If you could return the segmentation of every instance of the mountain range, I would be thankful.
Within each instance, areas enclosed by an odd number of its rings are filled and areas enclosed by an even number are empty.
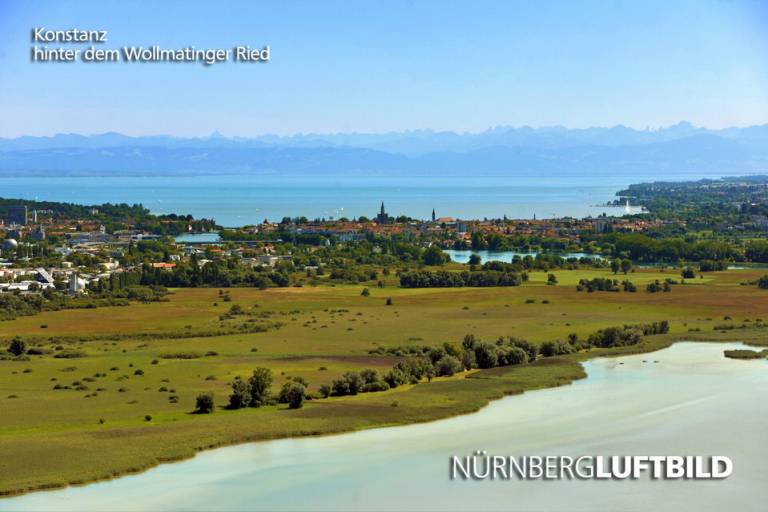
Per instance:
[[[645,173],[656,176],[671,172],[692,172],[755,173],[768,171],[768,125],[712,130],[683,122],[659,130],[637,130],[623,126],[574,129],[559,127],[529,128],[498,127],[479,133],[438,132],[426,130],[371,134],[359,133],[337,134],[301,134],[289,136],[266,135],[252,138],[226,137],[218,133],[198,138],[181,138],[164,135],[133,137],[113,132],[95,135],[61,134],[49,137],[23,137],[0,140],[0,172],[5,176],[18,174],[59,175],[160,175],[166,173],[252,173],[285,172],[303,173],[364,171],[378,173],[472,173],[514,174],[518,172],[599,173]]]

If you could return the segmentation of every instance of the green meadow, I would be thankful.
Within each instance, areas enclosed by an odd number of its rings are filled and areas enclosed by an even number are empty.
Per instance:
[[[607,269],[556,271],[558,285],[547,286],[547,272],[531,272],[530,281],[518,287],[488,288],[404,289],[397,287],[393,276],[383,289],[372,284],[259,289],[245,288],[205,288],[172,290],[168,301],[117,307],[49,312],[0,323],[2,346],[17,335],[44,354],[30,356],[28,361],[0,360],[0,494],[11,494],[108,478],[190,456],[199,450],[234,443],[292,436],[325,434],[432,420],[477,410],[493,399],[531,389],[561,385],[585,376],[578,361],[591,357],[659,348],[679,339],[743,340],[765,345],[768,330],[754,327],[758,319],[768,318],[768,292],[743,283],[756,280],[765,271],[745,270],[712,273],[675,286],[670,293],[647,293],[644,285],[657,279],[680,278],[676,270],[639,269],[627,277],[639,287],[637,293],[577,292],[576,285],[581,278],[614,277]],[[282,405],[232,411],[224,409],[233,377],[250,375],[255,367],[270,367],[275,378],[273,393],[294,376],[305,378],[312,392],[348,371],[374,368],[384,372],[400,359],[395,350],[384,356],[369,353],[379,347],[392,348],[458,342],[468,333],[489,341],[511,335],[537,342],[565,338],[572,332],[584,337],[603,327],[666,320],[672,322],[670,334],[645,338],[639,345],[618,350],[594,350],[540,360],[528,365],[472,371],[381,392],[307,401],[302,409],[291,410]],[[212,391],[217,408],[213,414],[192,414],[197,394]],[[369,286],[370,296],[361,296],[362,287]],[[79,357],[55,358],[65,352]],[[723,324],[734,328],[713,330]]]

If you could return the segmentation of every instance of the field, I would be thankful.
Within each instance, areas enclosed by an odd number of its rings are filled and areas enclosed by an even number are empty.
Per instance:
[[[17,335],[52,354],[31,356],[29,361],[0,360],[0,493],[8,494],[95,480],[144,469],[160,462],[187,457],[204,448],[252,440],[328,433],[430,420],[476,410],[493,398],[530,389],[566,384],[585,375],[577,361],[609,352],[595,351],[543,360],[530,365],[471,372],[379,393],[309,401],[300,411],[277,406],[231,411],[223,409],[234,376],[248,376],[258,365],[271,368],[275,376],[274,390],[291,377],[304,376],[313,391],[349,370],[376,368],[385,372],[399,357],[370,355],[372,349],[459,342],[468,332],[491,341],[502,335],[513,335],[537,342],[565,337],[573,331],[583,337],[603,327],[668,319],[672,326],[670,335],[648,338],[633,350],[649,350],[679,339],[742,339],[765,345],[766,329],[743,328],[714,332],[714,325],[752,326],[756,319],[768,319],[768,292],[739,283],[753,280],[766,271],[744,270],[713,273],[674,287],[671,293],[645,293],[645,284],[655,279],[680,278],[678,272],[640,269],[629,276],[638,287],[638,293],[576,292],[578,279],[612,275],[606,270],[557,271],[558,286],[546,286],[547,273],[535,272],[524,286],[505,288],[400,289],[392,281],[383,289],[370,286],[370,297],[361,296],[362,285],[325,286],[260,290],[243,288],[174,290],[167,302],[118,307],[50,312],[0,323],[2,343]],[[210,415],[192,414],[196,395],[203,391],[213,391],[218,410]],[[59,352],[78,352],[85,357],[53,358]],[[235,334],[214,335],[223,329]],[[57,384],[71,389],[53,390]]]

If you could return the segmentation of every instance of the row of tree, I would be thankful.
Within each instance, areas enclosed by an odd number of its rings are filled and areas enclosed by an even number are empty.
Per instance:
[[[519,286],[522,281],[521,277],[518,273],[488,270],[470,272],[428,271],[409,271],[400,275],[400,286],[407,288],[434,288],[457,287],[486,287],[509,286]]]

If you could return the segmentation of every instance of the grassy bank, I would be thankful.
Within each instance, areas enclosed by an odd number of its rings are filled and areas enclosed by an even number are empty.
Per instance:
[[[0,362],[0,494],[11,494],[92,481],[143,470],[165,461],[184,459],[203,449],[248,441],[333,433],[427,421],[475,411],[496,398],[533,389],[563,385],[585,376],[580,361],[591,357],[657,350],[679,339],[738,340],[765,345],[768,329],[754,327],[758,319],[768,318],[768,300],[758,300],[765,292],[739,284],[752,278],[753,270],[713,273],[690,284],[675,286],[671,293],[576,292],[578,279],[609,275],[605,270],[558,271],[559,286],[546,286],[546,273],[532,273],[530,282],[520,287],[497,289],[426,289],[372,288],[370,297],[362,297],[360,286],[329,286],[266,290],[232,289],[226,302],[215,288],[175,290],[168,302],[102,309],[49,312],[0,324],[0,338],[7,339],[18,334],[49,353],[18,361]],[[231,379],[248,375],[257,365],[273,369],[276,389],[292,377],[304,377],[313,391],[349,370],[389,368],[399,357],[370,355],[373,349],[443,344],[471,333],[489,341],[508,334],[538,342],[565,337],[573,331],[583,337],[603,327],[670,319],[671,334],[645,338],[641,344],[620,349],[598,350],[541,360],[529,365],[477,371],[384,392],[310,401],[300,410],[287,410],[284,406],[228,411],[220,407],[211,415],[191,414],[197,393],[213,392],[217,406],[225,405]],[[663,272],[642,270],[629,276],[637,285],[667,276]],[[52,357],[62,351],[75,351],[85,357],[63,359]],[[257,325],[269,326],[261,332],[244,331]],[[227,314],[235,304],[244,312]],[[222,329],[231,335],[209,335]],[[52,389],[58,384],[71,389]]]

